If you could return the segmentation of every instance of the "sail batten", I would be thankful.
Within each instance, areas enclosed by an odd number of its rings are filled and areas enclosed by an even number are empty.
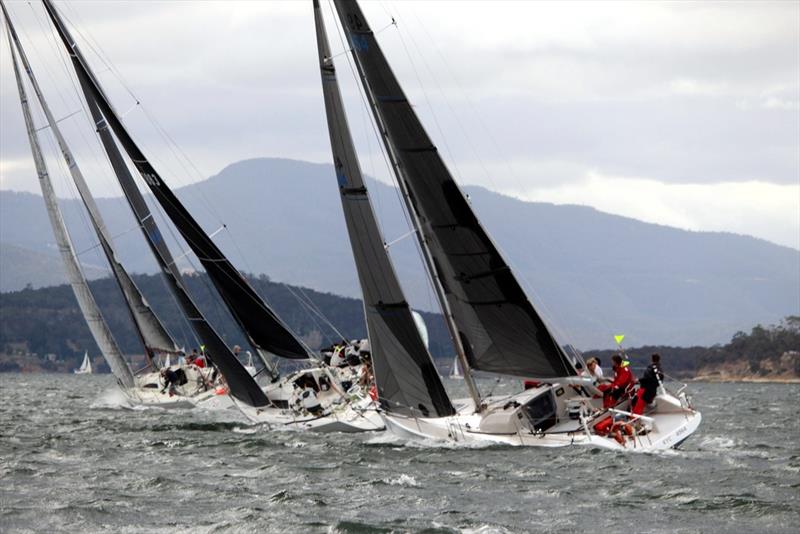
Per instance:
[[[15,47],[22,53],[21,47],[12,23],[4,5],[0,3],[4,15],[15,76],[25,124],[40,185],[50,221],[72,290],[91,333],[113,373],[123,387],[130,388],[135,385],[133,374],[104,319],[87,283],[62,216],[49,174],[30,110],[30,105],[19,68]]]
[[[384,244],[362,175],[350,132],[331,56],[323,19],[319,7],[319,3],[314,0],[314,13],[321,77],[334,165],[345,219],[362,292],[376,384],[381,405],[386,411],[410,415],[445,416],[455,413],[400,286]]]
[[[447,308],[470,369],[524,377],[554,378],[575,375],[574,369],[524,292],[513,273],[483,227],[444,163],[397,80],[364,16],[355,0],[333,0],[349,42],[364,89],[370,98],[383,137],[397,161],[394,169],[402,189],[407,192],[408,209],[413,211],[426,247],[432,257],[431,265],[443,291]]]

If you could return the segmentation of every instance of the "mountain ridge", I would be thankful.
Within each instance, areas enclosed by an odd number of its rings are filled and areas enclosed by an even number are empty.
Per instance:
[[[800,298],[800,251],[750,236],[721,232],[689,231],[606,213],[587,206],[527,202],[471,185],[464,188],[476,212],[539,308],[554,323],[570,334],[566,340],[580,347],[608,347],[613,333],[625,332],[637,343],[692,345],[724,342],[732,332],[798,313]],[[214,240],[240,270],[267,274],[272,279],[351,297],[360,297],[359,290],[331,165],[275,158],[255,158],[233,163],[206,180],[174,190],[209,233],[222,229]],[[0,191],[0,241],[46,254],[52,239],[41,196]],[[126,267],[135,272],[157,271],[123,199],[100,197],[99,203]],[[436,309],[412,239],[402,239],[389,248],[410,302],[419,309]],[[394,188],[372,180],[369,185],[385,238],[389,242],[409,232]],[[80,219],[80,205],[73,199],[61,203],[78,250],[91,249],[96,242]],[[102,258],[81,258],[89,263],[102,265]],[[0,289],[6,292],[5,278],[0,271]]]

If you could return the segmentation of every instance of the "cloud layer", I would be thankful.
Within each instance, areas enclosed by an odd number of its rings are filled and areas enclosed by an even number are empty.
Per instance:
[[[460,180],[531,199],[592,205],[604,210],[686,228],[736,231],[800,247],[800,3],[590,3],[492,2],[410,2],[364,2],[362,6],[408,94]],[[318,75],[310,2],[131,2],[58,2],[116,105],[148,153],[161,164],[173,185],[198,180],[239,159],[268,155],[327,162],[330,156]],[[11,1],[9,8],[57,116],[65,116],[82,108],[40,6]],[[0,188],[37,190],[6,46],[2,46]],[[390,180],[345,54],[336,57],[364,169],[382,179]],[[82,114],[62,122],[94,187],[105,195],[118,192]],[[330,16],[329,31],[335,52],[344,51]],[[191,161],[191,165],[169,144],[172,138]],[[61,194],[70,194],[67,180],[58,183]],[[169,133],[165,139],[152,117]]]

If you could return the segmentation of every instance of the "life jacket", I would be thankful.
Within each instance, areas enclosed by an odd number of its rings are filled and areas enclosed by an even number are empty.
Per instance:
[[[615,371],[614,379],[610,385],[610,389],[619,388],[624,390],[631,386],[635,383],[635,379],[629,367],[628,366],[620,365]]]

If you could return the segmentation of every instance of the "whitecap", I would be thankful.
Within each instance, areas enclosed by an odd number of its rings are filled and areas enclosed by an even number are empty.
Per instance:
[[[397,486],[415,487],[419,487],[419,485],[414,477],[406,474],[401,474],[400,476],[394,479],[384,479],[384,482],[390,485]]]

